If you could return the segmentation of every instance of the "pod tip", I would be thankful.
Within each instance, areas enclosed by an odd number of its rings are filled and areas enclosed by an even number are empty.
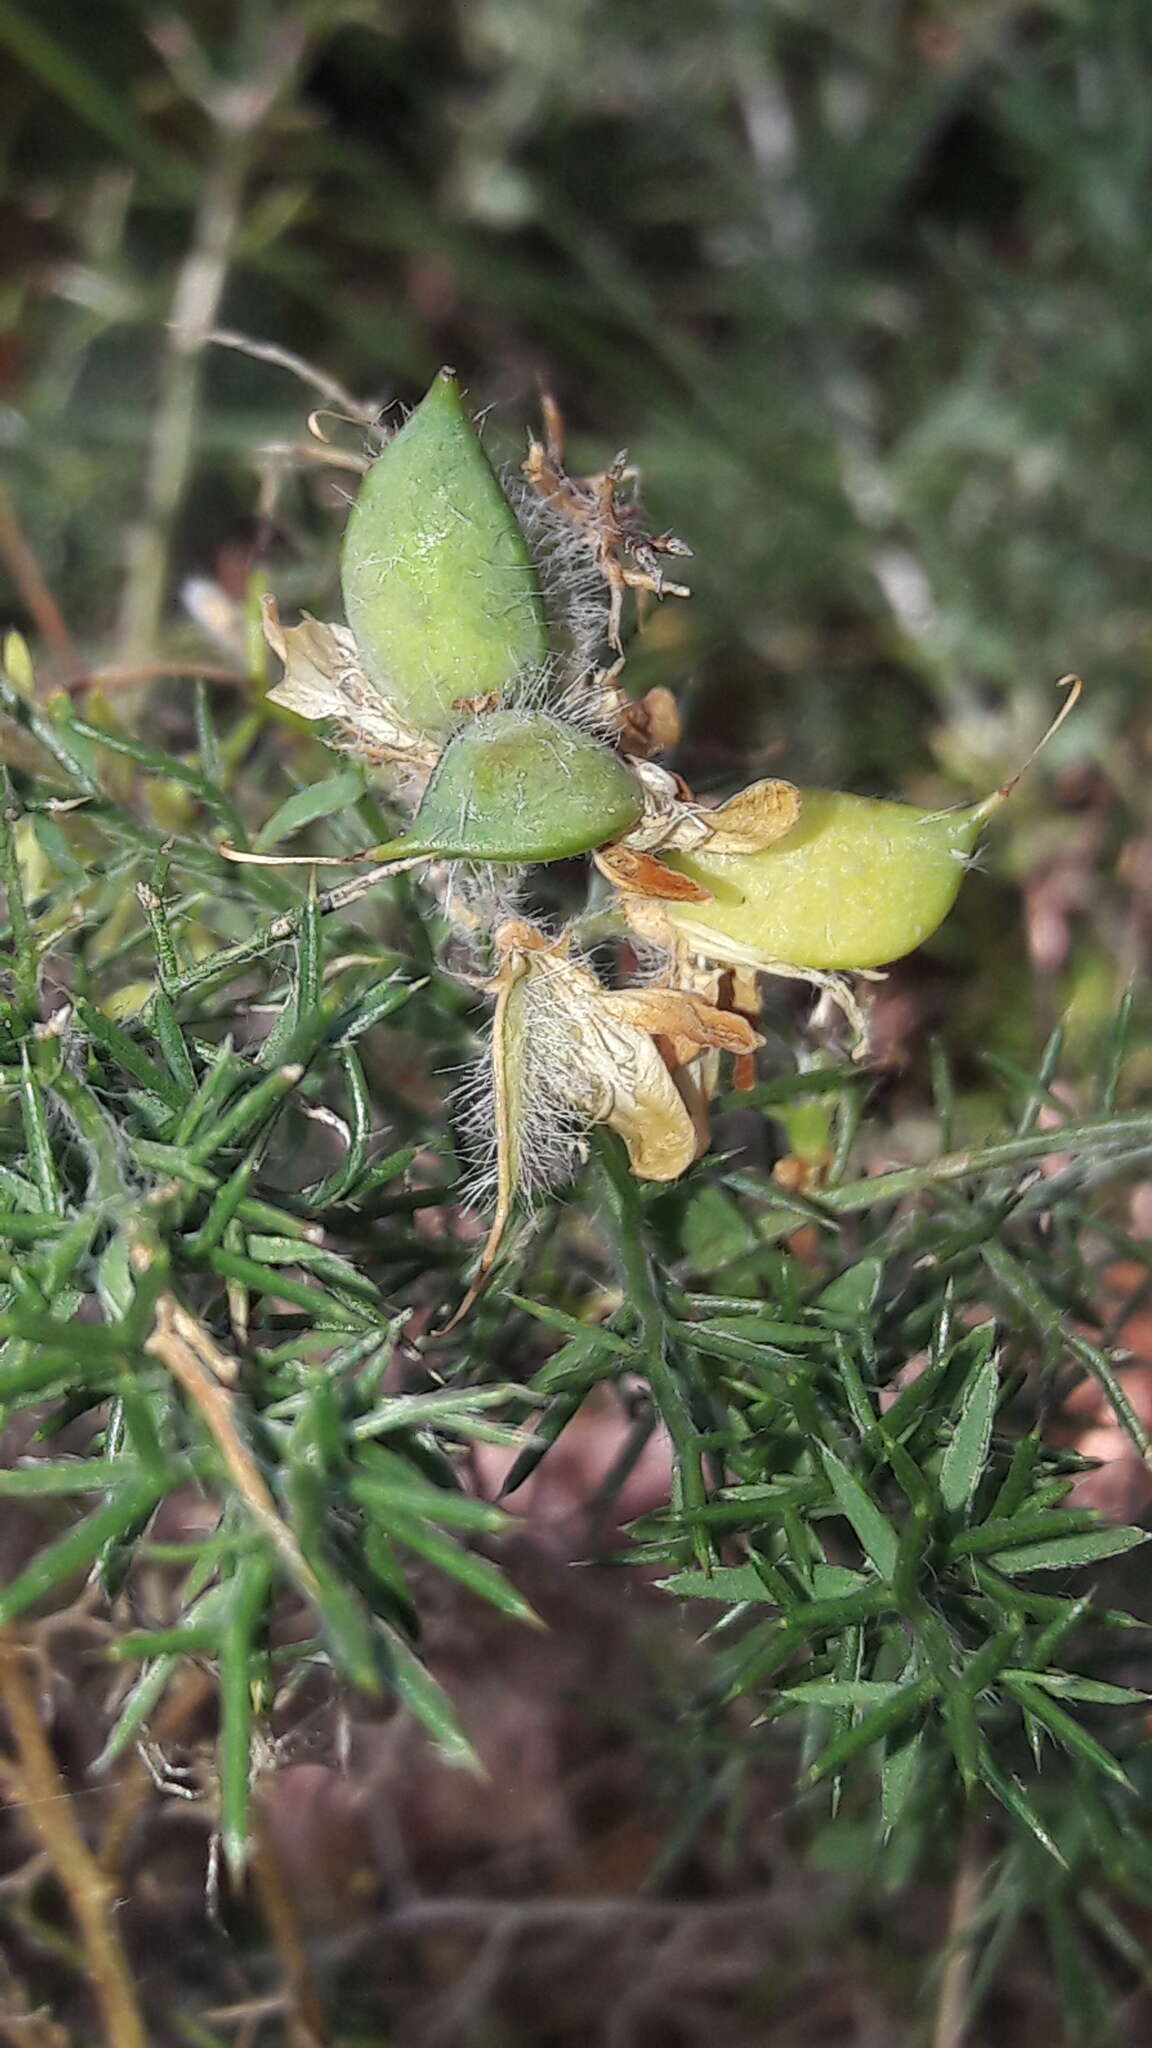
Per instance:
[[[1073,710],[1083,693],[1083,683],[1079,676],[1070,673],[1060,678],[1056,688],[1067,693],[1055,716],[1040,739],[1014,774],[974,808],[974,815],[983,820],[992,814],[1012,793]]]

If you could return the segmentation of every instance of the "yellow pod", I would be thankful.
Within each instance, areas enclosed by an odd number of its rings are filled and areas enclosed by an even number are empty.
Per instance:
[[[877,968],[901,958],[928,938],[949,915],[983,825],[1015,787],[1036,753],[1011,780],[978,803],[931,812],[905,803],[824,790],[801,791],[797,822],[771,845],[750,853],[716,853],[706,845],[690,852],[667,851],[662,858],[710,892],[708,902],[670,902],[663,906],[670,922],[694,949],[716,961],[765,967],[779,965],[819,973]],[[1076,677],[1063,682],[1069,693],[1042,746],[1072,708],[1081,690]]]
[[[670,902],[664,907],[673,925],[705,954],[742,963],[776,962],[818,971],[875,968],[907,954],[935,931],[953,907],[968,860],[995,798],[963,809],[929,812],[901,803],[824,790],[802,791],[798,822],[773,845],[755,853],[666,852],[666,863],[705,887],[713,899],[705,903]]]

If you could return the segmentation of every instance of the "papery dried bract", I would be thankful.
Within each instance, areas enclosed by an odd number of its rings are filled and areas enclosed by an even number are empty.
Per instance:
[[[518,921],[503,928],[495,941],[505,956],[492,1050],[493,1072],[502,1074],[496,1091],[508,1109],[508,1126],[499,1136],[513,1187],[548,1172],[548,1124],[567,1135],[583,1124],[606,1123],[626,1142],[633,1171],[643,1178],[675,1179],[695,1157],[696,1137],[666,1062],[657,1046],[652,1018],[658,1014],[662,1031],[670,1040],[679,1027],[694,1023],[698,1046],[708,1041],[707,1026],[692,999],[664,990],[608,992],[589,969],[570,957],[563,941],[550,943],[531,927]],[[640,1022],[631,1014],[639,997]]]
[[[722,854],[759,853],[781,840],[798,823],[802,804],[801,791],[790,782],[779,779],[765,779],[752,784],[716,808],[698,814],[697,822],[706,828],[706,844],[711,852]]]
[[[711,807],[695,801],[681,780],[659,764],[641,758],[633,766],[644,795],[644,816],[626,838],[628,848],[646,852],[691,852],[703,847],[722,853],[760,852],[790,832],[800,816],[801,798],[798,788],[783,779],[769,779],[754,783],[720,806]]]
[[[304,613],[300,624],[289,628],[282,623],[275,600],[266,596],[261,607],[264,636],[285,669],[282,678],[268,693],[268,700],[311,721],[330,719],[338,727],[337,737],[346,749],[369,761],[395,761],[416,768],[430,769],[437,757],[438,745],[424,733],[407,724],[368,682],[360,667],[355,639],[347,628],[323,623]]]

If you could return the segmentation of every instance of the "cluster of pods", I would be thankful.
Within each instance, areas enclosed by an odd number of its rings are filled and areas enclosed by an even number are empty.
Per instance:
[[[846,973],[874,970],[916,947],[948,915],[982,826],[1018,778],[979,803],[937,812],[768,779],[712,807],[654,757],[676,739],[675,705],[663,689],[635,702],[621,686],[623,599],[688,593],[665,577],[668,558],[689,552],[677,539],[647,532],[624,458],[596,478],[566,474],[559,418],[546,407],[547,439],[531,442],[520,477],[497,475],[447,369],[370,464],[348,519],[341,560],[346,626],[304,620],[288,628],[269,599],[264,630],[284,669],[273,700],[327,726],[333,743],[374,767],[409,826],[371,856],[377,863],[422,867],[495,1002],[491,1036],[469,1115],[490,1169],[494,1219],[477,1278],[489,1271],[514,1204],[570,1175],[590,1125],[605,1122],[622,1137],[636,1176],[674,1180],[707,1144],[707,1107],[723,1052],[746,1064],[756,1047],[757,975],[800,977],[832,993],[852,1024],[858,1054],[867,1049],[864,1020]],[[525,914],[523,888],[534,865],[589,855],[598,875],[595,932],[617,931],[646,965],[635,986],[607,986],[586,955],[587,916],[556,930]]]

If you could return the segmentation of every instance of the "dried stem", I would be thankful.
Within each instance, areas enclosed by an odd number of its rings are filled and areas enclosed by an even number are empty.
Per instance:
[[[34,2010],[29,2004],[23,1987],[0,1955],[0,2037],[12,2044],[12,2048],[72,2048],[70,2037],[62,2025],[57,2024],[45,2009]]]
[[[213,344],[238,351],[256,360],[282,368],[313,388],[317,393],[358,423],[369,424],[378,416],[379,405],[360,402],[336,379],[295,353],[276,344],[255,339],[231,329],[216,328],[205,338]]]
[[[970,1826],[964,1837],[952,1893],[932,2048],[964,2048],[971,2016],[970,1999],[976,1925],[981,1910],[985,1874],[984,1833]]]
[[[115,1921],[116,1891],[86,1845],[75,1818],[72,1803],[49,1744],[36,1698],[25,1668],[25,1649],[13,1630],[0,1628],[0,1695],[16,1751],[16,1775],[29,1824],[35,1829],[67,1898],[87,1964],[89,1978],[101,2015],[103,2036],[109,2048],[148,2048],[148,2041],[131,1972]]]
[[[189,478],[202,375],[202,357],[206,339],[219,307],[240,226],[243,196],[251,161],[252,137],[242,130],[225,138],[207,175],[195,217],[192,245],[179,271],[167,336],[167,345],[151,439],[142,521],[128,535],[128,566],[121,613],[120,643],[124,659],[145,654],[155,643],[165,599],[172,530]]]
[[[291,2048],[326,2048],[331,2039],[313,1976],[296,1907],[275,1852],[267,1819],[258,1806],[253,1817],[254,1838],[251,1867],[264,1921],[281,1961],[285,1980],[285,2011],[288,2020]]]
[[[282,913],[251,938],[214,952],[183,972],[175,971],[166,990],[173,997],[185,993],[240,965],[261,956],[298,933],[309,906],[303,902],[293,910]],[[321,916],[345,908],[375,887],[380,880],[391,877],[406,868],[422,865],[424,857],[418,856],[407,862],[387,862],[373,867],[363,874],[319,893],[314,907]],[[144,903],[146,885],[141,884],[136,891]]]
[[[137,687],[154,680],[169,678],[179,679],[194,678],[200,681],[222,683],[241,687],[251,684],[249,671],[190,657],[184,658],[153,659],[136,663],[116,663],[78,670],[65,676],[61,686],[70,693],[79,693],[94,688],[102,690]]]
[[[39,562],[20,525],[7,492],[0,486],[0,556],[22,601],[45,643],[59,659],[70,667],[75,667],[80,657],[65,621],[45,578]]]
[[[195,93],[214,122],[215,147],[194,216],[191,244],[177,274],[146,473],[143,517],[128,538],[128,566],[121,610],[120,649],[125,661],[148,656],[155,643],[164,606],[173,528],[190,476],[203,370],[204,351],[214,328],[242,228],[244,195],[255,156],[260,127],[301,59],[305,37],[301,24],[286,22],[273,38],[260,74],[239,84],[209,83]],[[195,88],[197,75],[182,24],[168,25],[178,47],[162,50],[179,79]]]
[[[194,1404],[220,1452],[229,1476],[250,1515],[282,1560],[294,1582],[311,1601],[319,1600],[319,1588],[290,1530],[277,1511],[273,1497],[241,1433],[236,1418],[234,1399],[229,1389],[237,1370],[235,1361],[222,1351],[199,1322],[167,1291],[157,1301],[153,1330],[144,1347],[164,1364]],[[138,1248],[136,1258],[146,1260],[145,1248]]]

